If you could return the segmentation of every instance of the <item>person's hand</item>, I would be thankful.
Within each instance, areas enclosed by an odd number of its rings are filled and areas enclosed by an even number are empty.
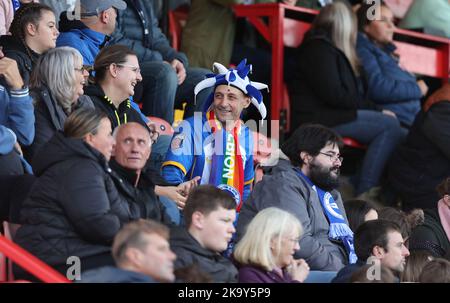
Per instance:
[[[302,282],[306,279],[310,271],[309,265],[308,265],[304,259],[300,259],[296,260],[293,260],[291,264],[288,266],[287,270],[291,276],[293,280],[296,280]]]
[[[424,96],[426,95],[428,91],[428,87],[426,83],[422,80],[418,80],[417,83],[417,84],[419,87],[421,91],[423,97]]]
[[[383,109],[382,112],[383,114],[394,117],[395,118],[397,118],[396,114],[393,112],[389,110]]]
[[[174,186],[155,186],[155,192],[157,195],[164,196],[175,202],[178,208],[181,210],[184,208],[187,198],[179,188]]]
[[[297,0],[282,0],[282,4],[283,3],[287,5],[290,5],[295,6],[297,2]]]
[[[149,120],[147,123],[148,128],[149,126],[150,132],[150,137],[153,143],[156,142],[159,137],[160,134],[157,129],[156,124]]]
[[[176,59],[174,59],[170,64],[175,70],[177,74],[178,81],[178,85],[181,85],[184,81],[186,77],[186,71],[184,66],[182,62]]]
[[[183,195],[187,197],[192,189],[198,186],[198,183],[202,177],[198,176],[189,181],[180,184],[176,187],[183,193]]]
[[[24,83],[19,71],[16,61],[7,57],[4,57],[2,52],[0,50],[0,76],[3,76],[10,87],[12,90],[22,89],[24,85]]]
[[[15,150],[19,153],[20,156],[23,156],[23,152],[19,143],[17,141],[14,145]]]

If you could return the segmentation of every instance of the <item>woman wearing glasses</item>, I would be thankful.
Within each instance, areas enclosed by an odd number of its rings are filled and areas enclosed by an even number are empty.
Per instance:
[[[275,207],[269,207],[259,212],[252,220],[249,224],[243,237],[237,244],[233,256],[239,267],[239,283],[288,283],[303,282],[309,274],[309,265],[302,259],[296,260],[292,257],[296,251],[300,249],[299,240],[303,232],[302,226],[298,219],[290,213]]]
[[[135,94],[135,87],[142,79],[140,71],[138,59],[134,51],[123,45],[113,45],[108,47],[103,48],[97,56],[94,63],[94,84],[87,87],[86,94],[90,96],[94,103],[95,107],[100,109],[106,113],[110,119],[113,131],[119,125],[129,122],[136,122],[141,124],[147,128],[147,125],[141,116],[132,106],[132,101],[129,99]]]
[[[69,47],[53,48],[40,57],[32,73],[30,82],[31,94],[35,102],[35,115],[36,119],[35,124],[36,135],[32,145],[25,150],[26,158],[31,161],[38,150],[53,136],[55,132],[63,130],[64,123],[67,117],[76,109],[83,107],[94,108],[92,101],[87,97],[83,95],[83,88],[88,73],[83,68],[81,55],[76,49]]]

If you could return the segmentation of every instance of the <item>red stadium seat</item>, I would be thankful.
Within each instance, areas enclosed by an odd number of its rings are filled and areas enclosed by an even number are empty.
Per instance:
[[[183,5],[174,10],[170,10],[168,14],[169,39],[172,47],[178,51],[181,45],[181,40],[182,30],[186,23],[188,16],[189,10],[189,6]]]
[[[174,130],[172,126],[166,121],[163,119],[157,117],[150,116],[146,117],[151,121],[147,124],[153,123],[156,127],[156,131],[159,132],[160,135],[165,135],[172,136],[174,132]]]

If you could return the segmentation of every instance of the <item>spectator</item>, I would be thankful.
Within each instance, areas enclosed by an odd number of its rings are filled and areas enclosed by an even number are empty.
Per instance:
[[[28,85],[31,72],[39,56],[48,50],[55,47],[57,38],[59,33],[56,27],[55,15],[50,7],[37,3],[30,3],[20,7],[15,14],[10,28],[11,36],[5,35],[0,37],[0,43],[3,47],[3,51],[6,56],[17,61],[18,66],[25,85]]]
[[[9,28],[13,19],[15,12],[19,9],[22,4],[25,4],[33,2],[40,2],[37,0],[17,0],[13,1],[9,0],[1,0],[0,3],[0,36],[5,35],[9,33]]]
[[[402,205],[403,209],[408,210],[415,208],[429,209],[435,207],[435,201],[439,200],[442,196],[438,195],[435,190],[439,183],[449,176],[450,166],[450,84],[446,84],[429,97],[426,102],[423,111],[420,112],[405,142],[401,144],[389,163],[388,182],[399,196],[402,201]]]
[[[17,62],[9,58],[5,57],[0,49],[0,77],[4,78],[9,90],[0,84],[0,175],[21,175],[26,172],[31,172],[29,165],[23,160],[21,145],[25,146],[31,144],[35,135],[34,122],[34,118],[32,100],[28,93],[28,87],[25,86],[18,69]],[[28,171],[24,170],[28,167]]]
[[[136,54],[130,49],[122,45],[112,45],[102,49],[96,58],[94,65],[95,76],[94,83],[86,88],[86,94],[91,97],[96,107],[104,111],[110,119],[113,129],[124,123],[131,122],[137,122],[147,128],[147,123],[143,119],[142,115],[133,107],[130,97],[134,95],[136,86],[142,79],[139,63]],[[151,156],[149,165],[158,170],[159,170],[168,148],[170,139],[166,136],[162,136],[155,145]],[[154,139],[158,136],[152,131]]]
[[[335,189],[339,183],[340,166],[343,160],[339,152],[339,148],[342,144],[341,138],[334,131],[319,125],[305,125],[297,129],[291,137],[282,145],[281,150],[290,160],[279,159],[278,164],[257,183],[249,198],[244,204],[238,220],[238,239],[241,238],[247,225],[257,213],[266,208],[275,206],[291,213],[301,222],[305,232],[298,243],[302,249],[295,253],[295,258],[304,258],[312,270],[323,271],[337,271],[350,262],[354,263],[356,259],[353,248],[353,233],[349,228],[340,193]]]
[[[67,11],[73,9],[79,0],[67,0],[63,1],[59,0],[40,0],[40,3],[45,4],[52,8],[54,12],[58,22],[59,24],[59,18],[61,14],[62,13]]]
[[[353,273],[349,282],[354,283],[397,283],[399,279],[395,277],[395,276],[390,269],[385,266],[381,265],[379,267],[379,279],[375,276],[371,277],[368,273],[374,270],[372,265],[365,265]]]
[[[169,244],[169,229],[165,226],[157,222],[150,220],[140,220],[126,224],[116,235],[112,247],[112,255],[115,261],[116,267],[110,266],[100,268],[89,271],[83,274],[81,278],[81,282],[86,283],[143,283],[166,282],[173,282],[175,278],[173,269],[176,256],[171,250]]]
[[[428,88],[423,80],[416,80],[415,76],[399,66],[398,58],[395,54],[396,47],[393,43],[393,36],[395,28],[393,13],[385,3],[382,1],[377,9],[379,9],[380,19],[371,20],[368,18],[373,18],[370,13],[373,8],[373,3],[363,3],[357,12],[358,24],[357,53],[361,60],[361,64],[367,76],[368,84],[368,97],[384,109],[390,110],[395,113],[402,125],[408,128],[413,124],[415,117],[420,110],[421,106],[420,99],[427,94]]]
[[[401,276],[401,282],[419,282],[419,277],[421,273],[424,266],[428,263],[434,259],[428,252],[416,250],[417,251],[411,251],[411,255],[407,258],[405,268]]]
[[[450,177],[444,180],[437,188],[437,190],[441,198],[435,207],[424,211],[425,215],[424,223],[413,229],[410,242],[411,250],[425,250],[433,256],[443,258],[450,252]]]
[[[93,268],[114,264],[110,254],[110,249],[114,236],[125,223],[139,219],[141,215],[138,206],[125,200],[119,193],[114,185],[113,179],[116,178],[107,164],[111,156],[114,140],[111,134],[111,127],[109,119],[102,111],[88,109],[79,109],[71,114],[66,120],[63,133],[57,132],[49,142],[41,148],[35,158],[35,173],[38,178],[35,182],[28,199],[22,204],[21,219],[22,225],[17,232],[15,242],[43,261],[65,274],[68,267],[66,263],[70,255],[79,257],[82,265],[81,272]],[[22,274],[16,271],[16,277]]]
[[[385,207],[378,209],[378,218],[382,219],[396,223],[400,228],[402,236],[405,242],[405,246],[409,248],[409,237],[410,239],[412,229],[424,222],[424,214],[423,210],[419,209],[415,209],[409,212],[404,212],[400,210],[393,207]]]
[[[406,259],[409,255],[409,251],[405,244],[399,228],[395,223],[381,219],[364,222],[358,229],[355,234],[354,240],[355,250],[358,257],[358,262],[354,264],[350,264],[339,271],[336,277],[332,282],[335,283],[349,283],[352,275],[366,264],[372,265],[370,269],[375,271],[372,278],[376,280],[376,272],[380,265],[384,266],[393,271],[398,280],[405,267]],[[371,273],[367,271],[367,276]]]
[[[31,91],[34,101],[36,121],[35,123],[36,135],[32,145],[25,150],[26,158],[31,161],[36,153],[44,144],[50,140],[56,131],[62,131],[64,127],[64,122],[71,112],[78,108],[94,108],[92,101],[87,96],[83,96],[84,92],[85,78],[88,74],[82,64],[82,58],[80,54],[76,49],[69,47],[62,47],[49,50],[40,57],[32,73],[30,83]]]
[[[438,0],[432,1],[418,0],[414,0],[407,12],[405,16],[401,21],[399,25],[402,28],[416,30],[422,30],[424,33],[434,35],[450,38],[450,4],[449,0]]]
[[[359,226],[363,223],[370,220],[374,220],[378,219],[378,214],[376,209],[374,205],[370,202],[362,200],[350,200],[344,202],[345,211],[349,222],[349,226],[352,231],[356,231]]]
[[[419,283],[450,283],[450,262],[444,259],[436,259],[427,263],[424,267],[419,277]]]
[[[356,185],[356,195],[362,194],[377,186],[386,163],[395,147],[404,136],[403,132],[398,121],[393,113],[387,110],[377,111],[375,105],[368,101],[363,90],[364,79],[360,71],[360,66],[355,47],[356,41],[356,22],[354,14],[346,4],[339,1],[322,8],[315,20],[302,45],[298,48],[296,73],[292,82],[287,83],[291,100],[291,128],[296,129],[302,123],[319,123],[332,128],[342,136],[351,137],[368,146]]]
[[[59,29],[61,33],[57,40],[57,46],[70,46],[78,49],[83,57],[83,64],[92,67],[95,59],[101,48],[106,44],[109,37],[115,30],[117,11],[126,9],[126,3],[121,0],[80,0],[80,19],[69,20],[66,13],[61,15],[61,19],[59,25]]]
[[[144,219],[152,219],[168,225],[179,222],[166,208],[166,204],[176,205],[170,198],[175,197],[181,201],[185,201],[188,194],[191,188],[196,186],[197,179],[181,184],[177,187],[168,186],[162,177],[158,174],[153,174],[148,170],[144,169],[147,161],[150,157],[153,141],[147,128],[135,122],[129,122],[118,126],[113,133],[116,143],[114,148],[113,157],[110,162],[111,168],[121,177],[120,182],[116,183],[117,188],[130,201],[136,202],[141,207],[141,214]]]
[[[186,56],[170,47],[169,42],[158,27],[157,20],[153,11],[152,1],[136,0],[126,0],[127,9],[119,12],[117,28],[113,34],[110,43],[126,45],[136,52],[142,68],[143,79],[143,94],[142,98],[144,114],[159,117],[173,124],[174,106],[181,107],[182,102],[187,102],[184,118],[192,116],[195,109],[201,108],[205,101],[202,94],[196,100],[196,105],[194,98],[194,86],[204,78],[208,71],[203,69],[189,68]]]
[[[169,183],[178,184],[201,175],[201,184],[211,184],[231,191],[236,198],[238,213],[242,204],[249,195],[254,176],[253,163],[253,135],[248,127],[239,119],[243,110],[253,104],[265,119],[266,109],[259,89],[267,88],[266,84],[250,81],[247,75],[251,69],[251,65],[246,65],[245,59],[234,69],[227,70],[222,64],[214,63],[219,72],[215,77],[211,77],[199,83],[196,87],[196,93],[208,87],[214,87],[214,92],[210,95],[203,114],[187,120],[180,125],[181,132],[174,135],[163,166],[163,175]],[[194,126],[197,124],[204,125],[203,129]]]
[[[302,259],[295,260],[293,256],[295,252],[300,249],[299,244],[299,240],[303,232],[301,224],[296,217],[289,213],[280,209],[274,207],[270,207],[263,210],[256,215],[249,224],[243,237],[236,246],[234,253],[234,259],[239,265],[239,282],[244,283],[282,283],[303,282],[309,274],[309,265]]]
[[[210,275],[214,282],[237,282],[237,270],[231,262],[220,254],[226,250],[229,242],[235,230],[233,224],[236,215],[234,199],[227,193],[210,185],[204,185],[198,187],[191,192],[184,208],[185,228],[181,227],[171,230],[171,238],[170,242],[172,250],[176,253],[177,257],[175,264],[176,270],[196,263],[200,270]]]

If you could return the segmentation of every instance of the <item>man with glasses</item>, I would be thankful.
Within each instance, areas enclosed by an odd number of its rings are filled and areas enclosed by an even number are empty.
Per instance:
[[[306,124],[296,130],[293,135],[280,147],[283,153],[277,165],[272,168],[254,188],[249,199],[245,202],[241,210],[237,228],[238,238],[242,236],[246,226],[257,213],[263,209],[274,206],[290,212],[300,220],[305,230],[303,237],[299,241],[301,249],[295,253],[295,258],[304,259],[313,271],[336,271],[342,268],[347,264],[356,262],[356,257],[353,246],[353,233],[349,227],[340,193],[336,189],[339,184],[340,169],[343,159],[340,155],[340,147],[342,143],[340,136],[332,130],[320,125]]]

